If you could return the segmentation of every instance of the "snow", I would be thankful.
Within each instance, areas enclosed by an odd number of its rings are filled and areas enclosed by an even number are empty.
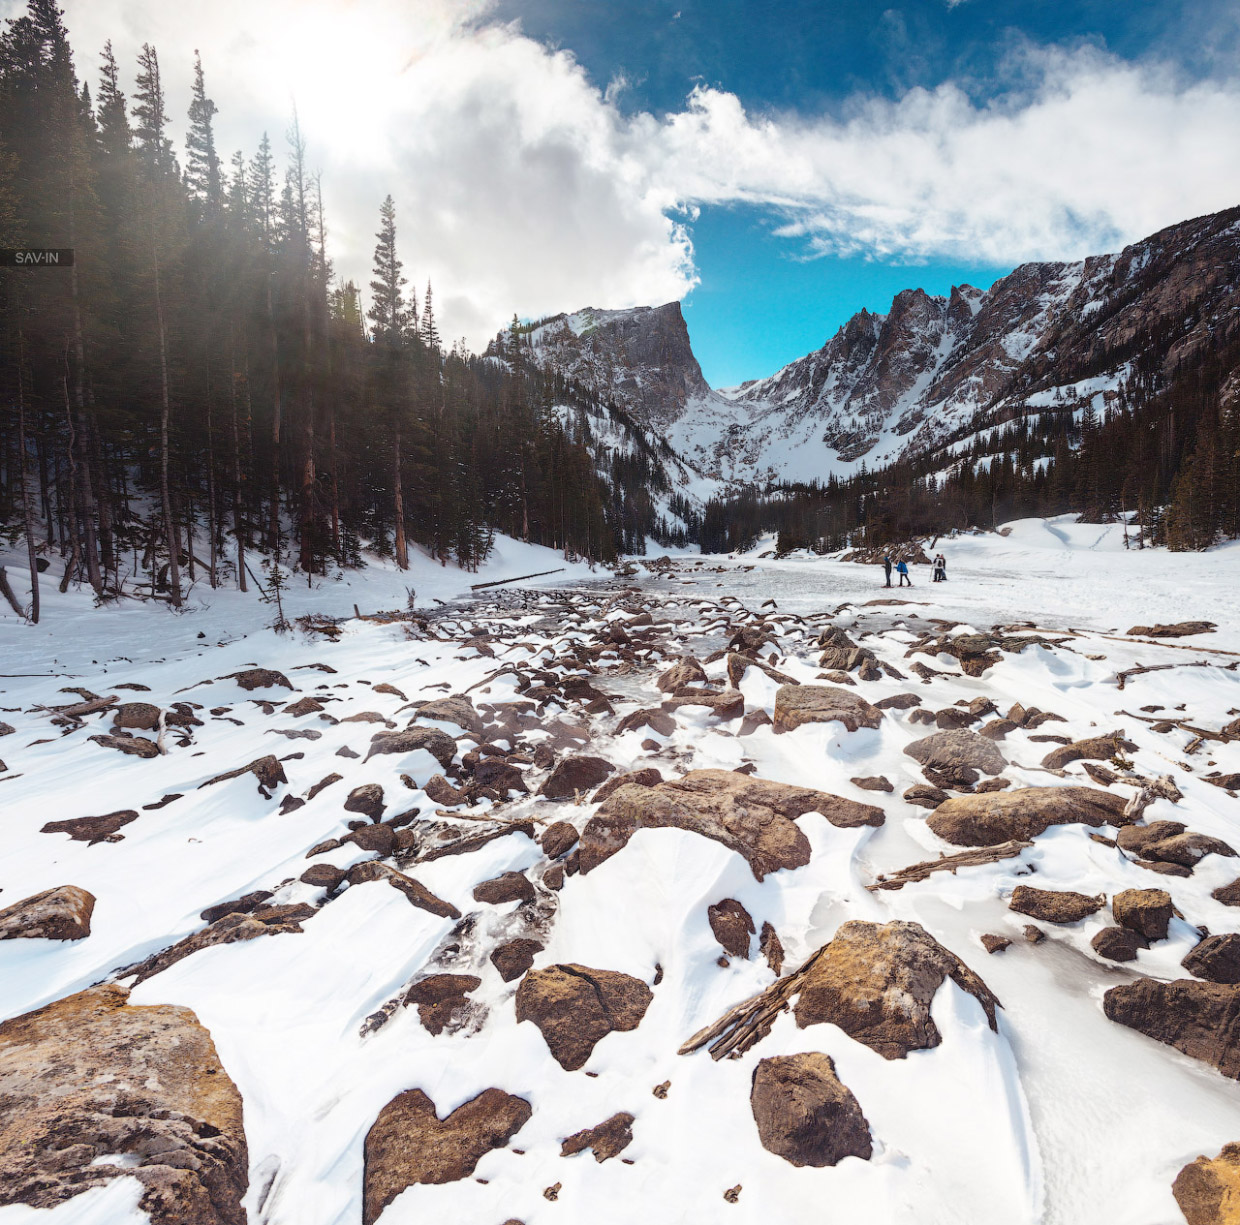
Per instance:
[[[484,1155],[471,1180],[407,1189],[383,1214],[382,1225],[432,1221],[629,1224],[637,1213],[678,1225],[802,1223],[871,1220],[897,1225],[1164,1225],[1179,1218],[1169,1186],[1183,1164],[1240,1137],[1240,1104],[1233,1082],[1103,1016],[1101,991],[1138,974],[1174,979],[1201,923],[1214,932],[1240,930],[1240,920],[1209,893],[1237,876],[1234,861],[1208,856],[1190,878],[1153,877],[1075,825],[1051,829],[1020,857],[878,893],[866,883],[947,849],[899,793],[923,777],[903,747],[927,731],[893,711],[879,729],[848,733],[837,723],[737,737],[703,708],[683,708],[657,755],[640,748],[649,731],[611,737],[609,716],[597,717],[590,749],[625,769],[656,763],[666,774],[753,762],[759,775],[882,805],[882,828],[838,829],[812,813],[799,821],[814,852],[808,866],[755,879],[741,856],[685,830],[647,829],[589,875],[567,878],[537,968],[571,961],[661,981],[639,1028],[605,1037],[581,1072],[564,1072],[533,1025],[514,1023],[512,998],[485,953],[521,921],[516,907],[479,907],[472,887],[509,869],[541,873],[542,851],[522,833],[408,869],[429,890],[479,919],[464,953],[488,1013],[480,1028],[431,1037],[408,1007],[366,1037],[360,1027],[438,956],[454,927],[379,882],[349,887],[294,933],[204,949],[136,987],[131,1002],[186,1004],[208,1028],[243,1099],[250,1164],[249,1220],[267,1225],[354,1225],[360,1218],[363,1137],[381,1108],[404,1088],[422,1087],[443,1115],[492,1084],[531,1100],[535,1113],[509,1146]],[[253,698],[331,697],[334,718],[370,709],[400,723],[401,698],[372,691],[383,680],[413,699],[469,690],[478,702],[518,698],[513,675],[493,675],[506,659],[553,661],[617,613],[614,608],[551,627],[552,601],[504,610],[484,602],[440,613],[443,638],[406,638],[403,625],[348,620],[337,643],[266,630],[274,611],[252,595],[197,589],[186,613],[135,603],[95,610],[82,592],[60,595],[45,575],[45,620],[36,628],[0,617],[0,652],[9,675],[0,679],[0,717],[18,730],[0,741],[5,854],[0,864],[0,906],[61,883],[86,887],[99,898],[89,939],[0,942],[0,1018],[15,1016],[88,985],[202,927],[201,909],[253,889],[279,886],[274,901],[320,901],[324,892],[299,882],[308,847],[346,831],[342,800],[361,781],[382,783],[390,812],[435,807],[415,785],[438,765],[412,758],[341,759],[338,747],[365,748],[374,726],[259,713]],[[1159,801],[1147,814],[1240,843],[1238,802],[1200,778],[1209,759],[1221,772],[1240,770],[1240,745],[1215,743],[1188,757],[1188,733],[1163,734],[1121,711],[1184,704],[1195,723],[1217,728],[1240,703],[1240,675],[1226,668],[1240,649],[1240,545],[1202,555],[1124,549],[1122,528],[1061,518],[1017,520],[996,533],[943,537],[950,582],[936,585],[915,565],[911,592],[882,591],[880,569],[811,555],[708,557],[679,555],[674,575],[636,578],[656,617],[682,618],[685,647],[702,657],[726,640],[718,603],[808,617],[851,603],[839,621],[883,660],[908,673],[905,649],[931,616],[957,623],[957,632],[1018,620],[1079,635],[1060,648],[1027,647],[976,679],[922,656],[949,676],[863,684],[868,699],[915,690],[932,709],[981,695],[1055,711],[1067,720],[1040,729],[1079,738],[1123,727],[1143,775],[1174,774],[1184,802]],[[947,981],[932,1006],[943,1044],[890,1063],[830,1025],[799,1029],[788,1014],[741,1060],[676,1055],[686,1037],[774,979],[761,957],[720,967],[705,908],[728,896],[777,928],[793,968],[849,919],[916,920],[978,973],[1004,1003],[996,1035],[974,999]],[[750,1077],[761,1057],[824,1050],[860,1103],[875,1137],[873,1160],[797,1169],[760,1147],[749,1108]],[[1185,920],[1126,969],[1101,961],[1088,945],[1106,911],[1030,945],[1006,899],[1034,868],[1037,887],[1112,894],[1125,887],[1166,887]],[[193,747],[141,762],[86,742],[102,723],[62,736],[34,706],[58,703],[65,683],[107,694],[126,681],[150,686],[125,698],[229,707],[244,728],[200,711]],[[485,568],[471,576],[420,557],[406,574],[384,566],[286,593],[289,614],[403,608],[408,585],[424,610],[482,581],[566,565],[557,554],[503,539]],[[0,1207],[0,1225],[128,1225],[145,1220],[131,1177],[46,1210]],[[345,777],[285,817],[244,777],[199,791],[198,783],[266,752],[305,754],[284,764],[295,796],[332,770]],[[629,1164],[559,1157],[560,1139],[624,1109],[636,1115]],[[38,831],[46,820],[139,808],[121,841],[90,846]],[[532,650],[481,657],[451,635],[478,608],[506,618]],[[818,624],[780,623],[780,670],[813,682]],[[1216,620],[1219,632],[1169,645],[1116,641],[1135,621]],[[1049,747],[1018,730],[1000,744],[1015,785],[1059,785],[1037,765]],[[657,702],[656,668],[591,678],[623,712]],[[284,670],[299,691],[243,692],[224,675],[251,664]],[[539,582],[572,601],[607,575],[576,564]],[[594,807],[531,798],[515,811],[582,825]],[[748,709],[773,710],[776,683],[752,669],[741,682]],[[1145,673],[1118,690],[1115,673],[1136,664],[1201,661],[1214,666]],[[893,794],[859,790],[850,779],[880,773],[893,780]],[[1008,951],[988,957],[977,940],[986,931],[1014,938]],[[349,843],[317,861],[346,865],[368,858]],[[269,731],[293,727],[322,733],[291,743]],[[185,797],[151,813],[140,806],[174,791]],[[881,595],[908,597],[908,606],[866,605]],[[650,1091],[670,1079],[666,1101]]]

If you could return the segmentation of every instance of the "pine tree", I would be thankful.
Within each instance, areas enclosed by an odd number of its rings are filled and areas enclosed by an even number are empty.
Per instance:
[[[177,174],[178,170],[171,140],[167,135],[168,120],[157,52],[149,43],[144,43],[138,57],[139,70],[133,112],[136,123],[135,130],[139,150],[149,178],[161,178]]]
[[[223,197],[219,159],[216,151],[212,120],[217,111],[216,104],[206,96],[204,76],[200,53],[195,49],[194,82],[188,116],[186,180],[190,195],[201,203],[208,215],[217,214],[222,207]]]

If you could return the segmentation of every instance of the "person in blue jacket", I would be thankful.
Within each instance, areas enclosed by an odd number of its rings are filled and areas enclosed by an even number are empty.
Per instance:
[[[896,570],[899,577],[898,586],[903,586],[905,585],[912,586],[906,562],[900,559],[896,566]]]

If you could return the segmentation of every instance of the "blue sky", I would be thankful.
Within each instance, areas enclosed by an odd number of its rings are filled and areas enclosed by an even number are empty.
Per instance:
[[[751,115],[774,114],[786,123],[825,116],[845,123],[862,98],[898,101],[912,90],[957,86],[977,105],[1018,106],[1038,81],[1027,81],[1020,60],[1032,48],[1101,55],[1170,72],[1183,84],[1228,76],[1237,59],[1237,6],[1208,0],[1044,0],[1020,3],[1013,0],[930,0],[890,5],[793,0],[779,4],[720,0],[503,0],[494,16],[519,22],[524,35],[570,52],[623,113],[647,112],[659,118],[681,110],[694,87],[705,86],[733,93]],[[699,284],[684,299],[690,332],[707,380],[717,387],[760,376],[820,345],[860,307],[885,313],[895,292],[911,286],[942,294],[961,282],[987,287],[1017,263],[969,257],[967,251],[907,256],[869,252],[816,254],[799,238],[774,235],[785,215],[763,204],[707,203],[687,225]]]

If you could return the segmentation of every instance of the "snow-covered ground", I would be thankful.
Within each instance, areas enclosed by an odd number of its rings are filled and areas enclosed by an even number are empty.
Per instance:
[[[926,780],[904,746],[934,730],[890,709],[877,730],[814,723],[779,736],[767,725],[745,736],[703,707],[680,707],[671,736],[645,728],[614,735],[619,717],[661,701],[654,680],[681,651],[705,659],[743,625],[769,620],[782,673],[815,683],[818,630],[834,623],[906,677],[858,683],[867,700],[913,691],[933,711],[983,696],[1061,715],[1039,731],[1077,739],[1123,729],[1141,776],[1174,775],[1184,800],[1159,800],[1146,812],[1240,846],[1239,803],[1200,775],[1240,771],[1240,744],[1210,742],[1188,755],[1189,732],[1161,732],[1129,715],[1154,706],[1216,730],[1240,708],[1240,620],[1235,615],[1240,546],[1201,555],[1125,550],[1120,529],[1061,520],[1015,522],[1007,533],[942,539],[950,582],[914,566],[911,592],[883,591],[880,569],[809,556],[675,557],[672,571],[620,582],[580,565],[539,581],[557,591],[438,610],[473,583],[565,565],[555,554],[506,541],[477,576],[422,562],[409,573],[377,569],[285,595],[288,615],[403,609],[411,585],[432,626],[349,620],[337,642],[265,629],[275,610],[234,592],[201,592],[181,616],[148,604],[93,610],[84,594],[48,592],[38,628],[0,616],[0,719],[16,729],[0,740],[0,908],[52,886],[76,884],[97,897],[91,935],[80,942],[0,941],[0,1020],[91,985],[203,928],[203,909],[257,889],[320,907],[300,932],[203,949],[139,984],[129,1002],[186,1004],[209,1030],[243,1101],[250,1162],[249,1220],[267,1225],[353,1225],[361,1220],[364,1137],[381,1109],[403,1089],[422,1088],[443,1116],[492,1085],[532,1103],[530,1122],[460,1182],[412,1186],[387,1207],[381,1222],[661,1223],[874,1221],[892,1225],[1165,1225],[1182,1220],[1169,1188],[1183,1164],[1240,1138],[1240,1095],[1219,1073],[1104,1017],[1101,992],[1141,975],[1174,980],[1201,924],[1214,933],[1240,930],[1240,914],[1209,896],[1240,874],[1235,860],[1208,855],[1188,878],[1151,874],[1077,824],[1053,827],[1018,857],[874,893],[876,876],[950,851],[901,792]],[[467,691],[479,707],[521,700],[512,663],[588,680],[610,697],[615,715],[551,696],[539,716],[588,729],[589,752],[625,771],[653,765],[669,780],[693,769],[755,766],[757,775],[881,806],[883,826],[841,829],[810,813],[799,821],[814,853],[806,866],[756,879],[741,855],[685,829],[645,829],[595,870],[547,888],[548,858],[525,833],[504,836],[471,853],[404,863],[401,868],[465,915],[461,925],[412,906],[398,890],[358,884],[332,895],[297,879],[311,862],[347,867],[373,857],[349,843],[307,861],[310,847],[349,832],[342,799],[362,782],[382,785],[390,816],[415,806],[424,822],[438,809],[420,788],[441,768],[424,752],[362,760],[376,726],[346,718],[368,711],[403,727],[409,702]],[[851,919],[916,921],[980,975],[1004,1005],[994,1034],[976,1001],[947,980],[932,1006],[943,1044],[890,1062],[830,1024],[799,1029],[788,1013],[740,1060],[676,1054],[687,1037],[776,978],[759,953],[721,966],[706,907],[728,897],[777,930],[793,969]],[[495,945],[529,928],[529,907],[476,903],[472,889],[506,871],[526,872],[546,915],[534,969],[575,962],[653,983],[654,1000],[638,1027],[602,1038],[582,1071],[564,1071],[533,1024],[515,1022],[513,993],[487,958]],[[825,1051],[869,1120],[873,1158],[798,1169],[761,1146],[750,1107],[750,1080],[760,1058]],[[1028,944],[1006,899],[1018,883],[1110,896],[1124,888],[1167,888],[1184,919],[1125,967],[1101,959],[1089,941],[1110,919],[1106,910]],[[121,700],[200,703],[186,746],[145,761],[88,741],[108,729],[106,713],[63,736],[40,707],[74,702],[65,685],[107,696],[134,682]],[[980,678],[964,675],[949,655],[905,657],[924,630],[966,633],[1018,621],[1076,636],[1006,655]],[[471,1023],[433,1037],[410,1006],[364,1036],[365,1021],[432,970],[480,976]],[[125,1225],[146,1220],[130,1178],[47,1209],[0,1207],[0,1225]],[[1020,729],[999,743],[1012,787],[1092,783],[1075,762],[1061,779],[1039,768],[1049,744]],[[648,608],[664,650],[627,662],[609,648],[586,673],[581,655],[615,622]],[[621,1110],[636,1116],[624,1161],[560,1156],[560,1140]],[[468,814],[585,825],[598,805],[534,796]],[[92,845],[39,831],[47,821],[138,809],[119,841]],[[266,799],[249,775],[199,791],[202,782],[268,752],[283,758],[290,783]],[[1218,622],[1217,632],[1155,645],[1123,638],[1130,626],[1192,619]],[[244,692],[226,675],[254,665],[282,671],[295,688]],[[773,711],[777,682],[751,668],[740,682],[747,712]],[[328,718],[262,712],[306,695],[323,700]],[[329,772],[343,777],[285,816],[278,800],[302,796]],[[1135,665],[1198,664],[1135,675],[1120,689],[1116,674]],[[852,777],[886,775],[893,793],[858,789]],[[984,932],[1014,940],[993,957],[978,942]],[[487,627],[495,657],[464,644]],[[909,671],[918,659],[941,674],[925,681]],[[522,763],[532,793],[546,772]],[[462,735],[456,764],[477,739]],[[725,684],[722,658],[706,671]]]

